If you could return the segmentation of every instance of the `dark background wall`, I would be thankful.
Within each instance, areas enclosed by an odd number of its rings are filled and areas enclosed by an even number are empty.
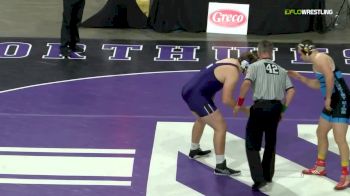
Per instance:
[[[347,15],[347,9],[349,9],[350,4],[350,0],[345,0],[345,3],[339,15],[338,24],[337,28],[345,28],[347,24],[349,26],[350,19],[350,15]],[[344,1],[344,0],[326,0],[326,9],[333,9],[333,13],[335,13],[331,16],[327,16],[326,18],[327,24],[331,23],[335,16],[338,12],[339,11],[341,6]]]

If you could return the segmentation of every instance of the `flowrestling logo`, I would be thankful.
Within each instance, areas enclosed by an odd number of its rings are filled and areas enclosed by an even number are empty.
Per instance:
[[[333,14],[333,10],[331,9],[285,9],[284,11],[284,15],[331,15]]]
[[[210,14],[210,18],[209,16],[210,22],[211,22],[216,25],[224,27],[237,27],[242,25],[246,23],[247,21],[247,17],[242,13],[236,10],[228,9],[219,9],[221,10],[217,10]]]

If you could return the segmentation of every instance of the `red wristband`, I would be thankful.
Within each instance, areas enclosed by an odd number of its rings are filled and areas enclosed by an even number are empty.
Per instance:
[[[245,99],[241,97],[239,97],[237,103],[238,106],[242,106],[244,102]]]

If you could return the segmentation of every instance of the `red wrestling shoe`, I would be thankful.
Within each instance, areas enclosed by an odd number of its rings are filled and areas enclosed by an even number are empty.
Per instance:
[[[334,188],[336,190],[342,190],[346,189],[349,185],[350,183],[350,179],[346,177],[348,176],[346,175],[341,175],[340,179],[338,183]]]
[[[324,160],[317,159],[316,163],[313,168],[303,170],[302,173],[308,175],[314,175],[325,176],[326,174],[325,166],[326,164]],[[320,168],[321,166],[321,170]]]

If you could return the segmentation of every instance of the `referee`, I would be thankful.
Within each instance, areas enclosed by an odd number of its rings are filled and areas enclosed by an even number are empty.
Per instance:
[[[67,57],[69,56],[71,52],[82,52],[85,50],[76,45],[80,40],[78,28],[78,25],[81,23],[85,4],[85,0],[63,0],[63,16],[61,30],[61,39],[60,52],[62,56]]]
[[[252,64],[248,68],[245,79],[240,88],[240,93],[235,110],[235,115],[243,103],[246,95],[250,87],[252,86],[254,103],[250,109],[250,114],[246,128],[246,152],[252,178],[254,182],[252,187],[253,191],[257,191],[271,181],[274,174],[275,160],[276,135],[278,124],[284,111],[286,110],[292,99],[295,93],[295,91],[290,79],[287,74],[287,71],[281,67],[272,60],[273,44],[268,41],[264,40],[258,43],[258,55],[260,60]],[[259,153],[262,143],[263,134],[265,134],[265,148],[262,162]]]

